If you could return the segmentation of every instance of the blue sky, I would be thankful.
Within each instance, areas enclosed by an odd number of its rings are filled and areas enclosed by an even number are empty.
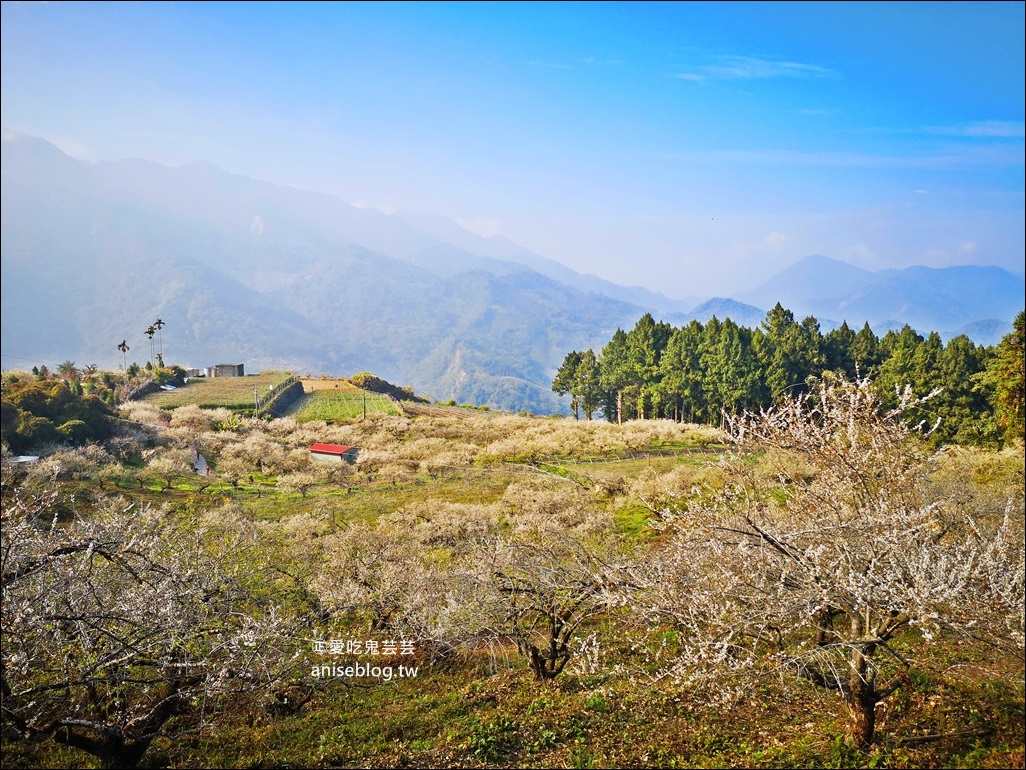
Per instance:
[[[680,297],[741,292],[803,256],[820,253],[870,269],[912,265],[997,264],[1022,274],[1024,246],[1024,3],[364,3],[3,3],[2,9],[2,120],[4,127],[49,139],[78,158],[97,160],[139,157],[173,165],[206,159],[231,172],[335,194],[353,204],[447,215],[482,234],[501,234],[575,269]]]

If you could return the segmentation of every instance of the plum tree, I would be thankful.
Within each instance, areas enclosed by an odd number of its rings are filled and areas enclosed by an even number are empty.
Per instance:
[[[211,518],[187,525],[170,514],[109,499],[95,511],[64,522],[57,488],[32,496],[19,489],[4,493],[0,561],[2,580],[2,722],[6,740],[12,736],[29,741],[51,740],[96,756],[105,767],[134,768],[157,736],[171,735],[205,720],[230,696],[268,692],[269,686],[290,676],[298,656],[290,641],[296,634],[287,617],[276,612],[260,594],[259,559],[239,533]]]
[[[864,749],[874,738],[876,706],[904,682],[909,661],[895,646],[896,639],[913,648],[948,633],[972,635],[1021,654],[1023,643],[1023,578],[1022,499],[1011,500],[1001,515],[980,517],[931,493],[928,477],[931,456],[902,415],[923,403],[906,389],[897,394],[897,407],[884,411],[870,382],[840,379],[825,381],[815,393],[788,398],[768,412],[743,414],[730,422],[730,433],[739,453],[724,464],[727,482],[717,493],[665,510],[670,530],[667,547],[654,562],[649,612],[677,623],[691,642],[681,666],[712,664],[721,670],[787,668],[817,685],[839,692],[851,715],[851,738]],[[753,452],[777,468],[776,478],[755,468]]]

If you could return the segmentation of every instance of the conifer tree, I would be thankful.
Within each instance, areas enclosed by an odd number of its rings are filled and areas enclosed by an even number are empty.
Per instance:
[[[571,395],[571,405],[575,418],[579,420],[579,403],[576,385],[577,372],[582,356],[578,351],[572,351],[567,354],[558,370],[552,384],[552,390],[561,396]]]
[[[881,361],[880,354],[880,341],[872,331],[867,321],[863,327],[856,335],[852,343],[851,352],[852,359],[861,377],[874,375]]]
[[[642,418],[652,416],[646,407],[651,396],[658,391],[659,361],[669,339],[671,328],[668,324],[661,322],[657,323],[650,313],[646,313],[638,321],[635,326],[627,335],[626,339],[629,361],[627,365],[629,384],[637,390],[637,415]]]
[[[888,331],[881,341],[882,360],[876,382],[886,406],[893,407],[897,402],[897,393],[907,386],[913,386],[917,379],[916,356],[919,347],[925,339],[907,324],[898,332]]]
[[[823,342],[824,364],[827,370],[844,373],[850,379],[855,379],[855,361],[853,355],[853,348],[857,337],[844,320],[840,326],[824,335]]]
[[[1026,342],[1026,317],[1021,311],[1016,317],[1013,324],[1013,331],[1004,337],[998,344],[984,376],[984,381],[992,386],[994,393],[994,404],[997,422],[1005,440],[1023,440],[1026,409],[1026,362],[1024,358],[1024,342]]]
[[[627,344],[627,333],[618,328],[601,352],[600,361],[600,380],[602,388],[606,391],[606,402],[605,413],[608,420],[620,423],[623,419],[623,391],[631,383],[629,352]]]
[[[602,392],[600,382],[600,372],[597,358],[593,350],[589,349],[580,354],[580,360],[575,373],[575,386],[578,390],[578,402],[587,420],[592,420],[594,414],[600,403]]]
[[[700,322],[693,320],[686,326],[674,329],[671,334],[660,362],[660,379],[663,398],[671,402],[675,419],[692,422],[704,419],[705,402],[702,389],[703,373],[700,368],[700,346],[703,330]]]

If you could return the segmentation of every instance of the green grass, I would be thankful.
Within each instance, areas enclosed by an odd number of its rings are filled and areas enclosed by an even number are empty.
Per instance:
[[[1021,712],[1000,715],[996,697],[980,700],[971,680],[950,678],[943,703],[936,703],[912,686],[906,696],[920,705],[897,726],[884,717],[877,743],[865,754],[840,737],[847,717],[838,698],[825,696],[810,686],[770,680],[724,707],[702,704],[702,694],[665,680],[655,682],[643,677],[607,677],[601,684],[586,676],[565,673],[552,682],[536,682],[513,651],[490,676],[484,659],[455,665],[421,660],[418,676],[386,682],[329,680],[301,713],[280,718],[258,713],[222,718],[219,728],[159,745],[159,755],[169,766],[274,767],[693,767],[1023,767]],[[980,706],[994,733],[986,738],[951,738],[906,749],[900,742],[918,723],[961,704],[965,698]],[[951,722],[947,727],[962,727],[966,722]]]
[[[365,408],[367,414],[378,413],[390,415],[399,415],[400,411],[393,401],[386,396],[359,390],[321,390],[306,394],[291,406],[285,413],[300,422],[323,421],[327,423],[351,421],[363,417]]]
[[[652,512],[640,505],[635,505],[619,509],[614,512],[613,517],[617,531],[622,535],[633,540],[641,540],[653,537],[654,531],[649,523],[655,518]]]
[[[221,407],[239,411],[252,411],[254,405],[255,391],[261,396],[265,396],[269,388],[281,384],[294,374],[290,372],[270,371],[243,377],[226,377],[191,379],[187,384],[172,391],[161,391],[146,397],[146,401],[164,409],[172,409],[189,405],[194,405],[204,408],[216,408]]]
[[[864,754],[843,739],[848,717],[838,696],[793,678],[769,678],[754,686],[746,684],[728,704],[709,702],[711,692],[658,673],[683,639],[672,627],[638,628],[612,612],[582,631],[581,638],[594,630],[602,645],[597,673],[566,672],[553,682],[537,683],[512,647],[493,660],[483,648],[464,659],[422,659],[419,676],[390,682],[328,681],[299,713],[279,715],[245,699],[224,703],[212,726],[169,740],[161,737],[144,761],[149,767],[497,767],[1024,767],[1022,662],[999,659],[991,648],[971,640],[946,640],[917,652],[909,679],[880,709],[876,745]],[[527,468],[473,466],[432,473],[415,471],[353,473],[350,490],[324,484],[304,496],[275,489],[274,477],[254,472],[253,481],[234,488],[215,477],[183,476],[168,490],[128,479],[118,494],[175,510],[204,512],[231,500],[259,525],[303,513],[334,513],[337,526],[372,520],[409,504],[433,501],[487,503],[501,499],[509,484],[522,481]],[[649,509],[625,493],[622,480],[692,465],[696,474],[710,473],[718,454],[674,447],[676,453],[639,457],[605,456],[603,462],[566,461],[546,466],[537,478],[582,495],[566,478],[587,476],[596,507],[610,512],[621,535],[642,545],[651,535]],[[37,767],[96,766],[86,755],[47,744],[13,743],[4,765]],[[383,638],[352,623],[339,636]],[[944,733],[944,739],[906,746],[903,738]],[[75,500],[85,500],[90,484],[75,482]],[[980,457],[980,474],[989,467]]]
[[[396,511],[411,503],[429,501],[442,501],[454,503],[486,503],[499,499],[514,477],[503,473],[474,473],[472,482],[469,477],[457,474],[434,478],[410,475],[402,478],[378,477],[368,482],[365,477],[357,478],[349,489],[324,485],[310,491],[305,498],[298,493],[282,493],[269,486],[240,485],[238,491],[227,487],[216,491],[220,496],[244,500],[255,519],[278,520],[302,512],[313,512],[319,502],[330,502],[334,511],[336,523],[340,525],[374,521],[379,517]]]

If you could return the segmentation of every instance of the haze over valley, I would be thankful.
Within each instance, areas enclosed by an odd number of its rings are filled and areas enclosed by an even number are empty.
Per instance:
[[[174,168],[139,160],[92,163],[75,160],[44,140],[5,130],[3,138],[3,352],[52,366],[67,358],[116,368],[122,338],[134,349],[130,360],[146,361],[143,331],[156,316],[165,320],[168,361],[199,367],[222,361],[244,362],[250,372],[273,367],[339,375],[368,370],[435,398],[547,413],[566,410],[550,389],[553,374],[568,349],[600,348],[616,328],[629,328],[645,312],[675,324],[717,316],[755,327],[778,300],[799,315],[815,314],[825,331],[844,320],[857,327],[868,321],[878,334],[908,322],[924,333],[937,330],[947,337],[966,332],[974,341],[991,344],[1007,332],[1023,298],[1023,279],[997,267],[921,268],[870,272],[822,256],[802,259],[766,283],[734,299],[670,298],[639,287],[625,287],[574,271],[501,237],[481,237],[444,218],[355,208],[332,196],[233,175],[205,162]]]

